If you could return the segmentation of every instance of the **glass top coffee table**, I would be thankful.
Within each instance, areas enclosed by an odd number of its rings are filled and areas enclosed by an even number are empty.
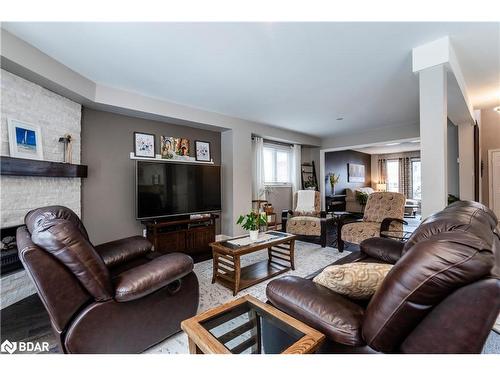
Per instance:
[[[264,233],[260,233],[258,240],[251,242],[248,235],[211,243],[213,258],[213,272],[212,283],[216,282],[232,290],[234,295],[244,289],[252,286],[277,275],[295,269],[294,260],[294,246],[297,236],[295,235],[276,231],[269,231]],[[254,253],[267,248],[269,258],[243,267],[241,265],[241,258],[248,254]]]
[[[246,295],[230,302],[202,313],[181,323],[182,330],[188,335],[190,354],[305,354],[315,352],[325,338],[323,334],[281,311],[248,295]]]

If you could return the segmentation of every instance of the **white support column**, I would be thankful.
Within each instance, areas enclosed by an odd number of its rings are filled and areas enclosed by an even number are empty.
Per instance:
[[[236,223],[238,216],[250,212],[251,208],[252,192],[252,168],[251,131],[239,128],[223,132],[221,136],[222,182],[222,234],[232,236],[244,233],[243,229]]]
[[[420,96],[420,127],[421,149],[422,189],[422,214],[424,218],[446,207],[448,190],[447,182],[447,74],[444,64],[427,68],[419,71]]]

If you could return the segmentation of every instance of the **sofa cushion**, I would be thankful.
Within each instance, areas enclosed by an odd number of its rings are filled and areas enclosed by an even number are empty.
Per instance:
[[[356,262],[342,265],[334,265],[326,267],[322,272],[313,279],[313,281],[349,298],[356,299],[370,299],[382,283],[385,277],[392,267],[392,265],[384,264]]]
[[[310,280],[294,276],[286,276],[269,282],[266,291],[268,300],[279,309],[318,330],[324,333],[329,339],[342,344],[353,346],[361,346],[365,345],[361,335],[364,309],[357,304],[321,285],[315,283]]]
[[[341,233],[342,240],[348,242],[358,244],[362,242],[363,240],[374,237],[379,237],[381,224],[376,222],[354,222],[342,226]]]
[[[297,216],[290,218],[287,222],[287,227],[286,229],[288,233],[300,235],[308,235],[321,236],[321,222],[320,218],[308,216]]]

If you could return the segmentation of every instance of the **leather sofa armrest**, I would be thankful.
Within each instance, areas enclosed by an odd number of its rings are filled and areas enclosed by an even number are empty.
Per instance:
[[[138,299],[152,293],[165,286],[189,274],[193,269],[193,262],[192,258],[184,254],[178,253],[172,253],[156,258],[149,262],[121,273],[114,279],[115,291],[115,300],[119,302],[124,302]]]
[[[360,251],[372,257],[383,261],[390,264],[394,264],[400,259],[404,244],[400,241],[389,238],[375,237],[364,240],[360,244]]]
[[[152,245],[149,240],[141,236],[134,236],[110,242],[95,246],[95,249],[101,257],[108,268],[113,267],[143,255],[151,251]]]
[[[346,298],[321,285],[317,284],[310,280],[294,276],[286,276],[270,282],[267,287],[266,294],[269,301],[272,305],[279,309],[325,334],[331,340],[349,346],[361,346],[365,345],[361,332],[364,311],[362,307]]]

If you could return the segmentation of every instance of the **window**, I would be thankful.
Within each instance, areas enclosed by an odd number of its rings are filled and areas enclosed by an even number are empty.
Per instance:
[[[264,144],[264,184],[287,184],[291,183],[291,147],[271,144]]]
[[[421,161],[418,159],[412,159],[411,163],[412,173],[412,198],[415,199],[421,200]]]
[[[397,160],[387,160],[387,191],[392,192],[398,192],[399,190],[399,161]]]

